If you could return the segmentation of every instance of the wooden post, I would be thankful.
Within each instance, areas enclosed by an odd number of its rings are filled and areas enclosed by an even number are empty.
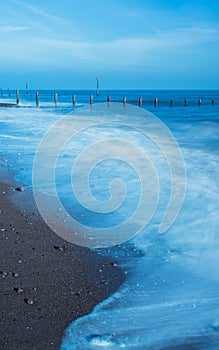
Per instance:
[[[16,93],[16,103],[18,106],[19,102],[19,90],[17,88]]]
[[[57,106],[58,96],[57,92],[56,94],[55,92],[54,97],[55,106]]]
[[[216,104],[215,103],[214,99],[212,99],[212,105]]]
[[[139,100],[139,107],[142,107],[143,101],[142,97],[140,97]]]
[[[93,103],[93,95],[90,95],[90,105],[94,104]]]
[[[109,96],[108,94],[107,99],[108,105],[110,102],[110,94]]]
[[[154,106],[157,107],[158,105],[158,98],[154,98]]]
[[[10,98],[11,95],[9,87],[8,90],[8,95]]]
[[[186,98],[184,101],[184,106],[187,106],[188,104],[188,100]]]
[[[73,95],[72,98],[72,102],[75,107],[76,104],[76,95]]]
[[[36,105],[38,108],[39,104],[39,92],[36,92]]]
[[[202,102],[200,98],[198,101],[198,105],[200,106]]]
[[[125,105],[127,103],[127,99],[125,95],[123,98],[123,104]]]
[[[173,99],[170,99],[170,105],[172,108],[173,104]]]
[[[96,84],[97,82],[96,90],[96,94],[98,97],[99,93],[99,79],[100,78],[96,77]]]

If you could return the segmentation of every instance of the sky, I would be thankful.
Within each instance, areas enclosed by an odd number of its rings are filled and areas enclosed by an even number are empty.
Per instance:
[[[5,1],[1,0],[0,23],[0,88],[25,88],[26,80],[30,89],[91,89],[96,87],[96,77],[99,77],[100,89],[219,89],[219,4],[218,0],[100,0],[9,0]]]

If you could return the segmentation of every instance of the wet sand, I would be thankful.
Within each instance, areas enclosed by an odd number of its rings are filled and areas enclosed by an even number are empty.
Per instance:
[[[101,256],[86,248],[76,246],[63,240],[47,227],[39,215],[33,204],[33,199],[30,191],[19,191],[20,185],[10,180],[8,184],[0,182],[0,299],[1,303],[0,322],[0,348],[4,350],[18,349],[23,350],[46,350],[59,349],[60,344],[66,328],[72,321],[81,316],[90,312],[94,307],[98,303],[114,292],[124,280],[124,275],[118,267],[112,266],[115,262]],[[19,209],[14,204],[13,200],[19,202]]]

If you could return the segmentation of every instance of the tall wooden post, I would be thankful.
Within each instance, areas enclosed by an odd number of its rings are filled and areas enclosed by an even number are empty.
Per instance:
[[[154,106],[157,107],[158,105],[158,98],[154,98]]]
[[[17,88],[16,93],[16,103],[18,106],[19,102],[19,90]]]
[[[94,96],[90,95],[90,105],[94,104],[93,103],[93,97]]]
[[[184,101],[184,106],[187,106],[188,104],[188,100],[186,98]]]
[[[125,95],[123,98],[123,104],[126,105],[127,101],[127,99]]]
[[[139,107],[142,107],[143,101],[142,97],[140,97],[139,100]]]
[[[96,90],[96,94],[98,97],[99,93],[99,79],[100,78],[96,77],[96,84],[97,82]]]
[[[72,98],[72,102],[75,107],[76,104],[76,95],[73,95]]]
[[[56,94],[55,92],[54,97],[55,106],[57,106],[58,96],[57,92]]]
[[[39,104],[39,92],[36,92],[36,105],[38,108]]]

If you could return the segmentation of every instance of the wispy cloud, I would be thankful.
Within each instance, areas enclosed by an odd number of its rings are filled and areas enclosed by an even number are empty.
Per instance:
[[[34,62],[41,66],[53,66],[62,67],[64,61],[65,67],[80,67],[89,65],[116,68],[122,68],[143,66],[148,67],[161,65],[161,61],[165,64],[170,61],[170,57],[177,57],[180,61],[179,52],[183,53],[199,45],[219,41],[219,33],[215,28],[187,27],[183,27],[159,33],[155,33],[141,37],[129,37],[121,39],[98,42],[93,41],[61,40],[36,36],[31,46],[29,44],[29,36],[22,35],[22,42],[13,45],[13,52],[16,53],[16,59],[25,62]],[[1,43],[5,52],[10,52],[10,44],[6,41]],[[26,30],[25,26],[19,30]],[[8,30],[13,28],[8,25]],[[172,59],[171,65],[175,64]]]
[[[145,12],[136,11],[130,12],[129,10],[122,12],[122,29],[134,19],[133,25],[136,25],[137,29],[133,31],[128,27],[117,35],[108,36],[104,35],[100,37],[92,33],[87,34],[88,30],[92,30],[92,23],[84,30],[82,38],[81,29],[81,22],[79,21],[78,36],[75,35],[72,23],[69,25],[62,25],[69,22],[64,19],[53,15],[23,0],[7,0],[17,4],[16,10],[22,14],[21,19],[14,25],[7,25],[6,21],[0,28],[0,32],[14,32],[13,46],[6,36],[2,36],[1,44],[2,52],[2,58],[7,62],[16,56],[16,61],[20,61],[22,66],[26,64],[44,68],[57,67],[61,69],[75,69],[80,68],[89,69],[91,66],[110,70],[111,69],[138,69],[138,67],[156,67],[179,66],[183,67],[183,56],[187,62],[190,60],[190,53],[199,50],[206,44],[219,41],[219,30],[212,22],[201,23],[185,20],[184,22],[175,20],[174,25],[169,23],[169,19],[175,12],[167,12],[169,17],[165,20],[165,24],[159,25],[159,17],[162,12],[156,13],[145,8]],[[141,23],[141,27],[137,27],[135,19]],[[57,28],[58,24],[60,29],[57,37]],[[148,10],[148,16],[144,15]],[[123,18],[125,15],[129,18]],[[26,26],[22,25],[24,22]],[[155,16],[156,20],[152,17]]]
[[[197,26],[192,26],[190,27],[182,27],[176,28],[171,31],[176,32],[186,32],[202,34],[202,33],[207,34],[214,34],[218,33],[218,30],[214,28],[203,27]]]
[[[27,26],[18,26],[10,25],[6,25],[4,26],[0,26],[0,32],[7,32],[5,33],[16,32],[25,31],[29,29],[29,27]]]
[[[13,0],[13,2],[28,10],[53,21],[61,23],[70,23],[67,20],[57,16],[51,15],[50,13],[46,12],[35,6],[33,6],[28,3],[24,1],[17,0]]]

